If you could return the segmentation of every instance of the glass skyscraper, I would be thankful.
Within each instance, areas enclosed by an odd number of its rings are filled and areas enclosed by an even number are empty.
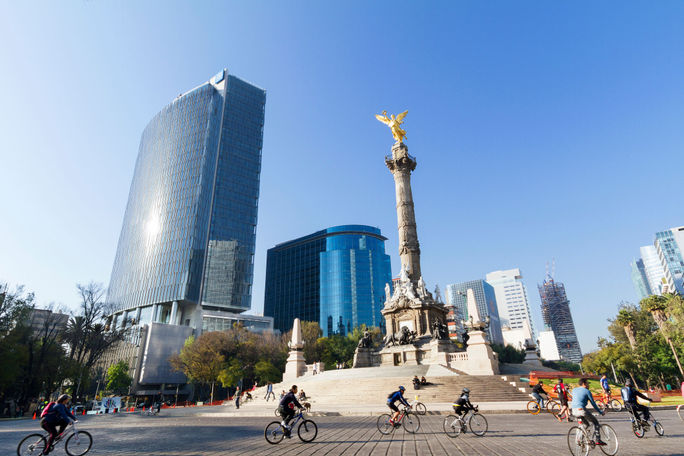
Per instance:
[[[569,301],[563,284],[559,282],[555,282],[553,278],[547,277],[543,284],[538,286],[541,299],[541,307],[544,324],[549,327],[553,331],[559,353],[562,359],[577,363],[581,363],[582,359],[582,355],[569,306]]]
[[[473,289],[474,294],[477,306],[481,319],[490,318],[490,323],[489,327],[486,331],[490,342],[503,345],[504,342],[498,310],[495,291],[492,285],[483,280],[475,280],[454,284],[450,284],[446,286],[446,305],[453,307],[453,316],[454,320],[453,325],[456,333],[464,331],[460,320],[468,320],[468,315],[466,294],[468,289]]]
[[[178,97],[155,116],[143,132],[109,287],[107,301],[119,312],[139,312],[138,320],[201,326],[198,304],[206,308],[240,312],[250,309],[264,116],[265,91],[229,74],[224,70],[204,84]]]
[[[670,229],[656,233],[655,246],[664,271],[669,293],[675,293],[684,294],[684,256],[681,254],[684,249],[684,226]]]
[[[343,225],[322,230],[294,240],[279,244],[268,250],[267,257],[264,315],[274,317],[274,327],[284,332],[291,329],[294,318],[299,318],[303,321],[318,321],[325,337],[334,333],[344,334],[363,324],[380,327],[385,323],[380,312],[385,302],[385,284],[391,284],[391,269],[390,258],[385,252],[384,243],[386,239],[377,228],[363,225]]]
[[[203,84],[179,96],[157,114],[143,131],[106,300],[113,307],[112,324],[118,326],[131,322],[137,326],[161,324],[169,327],[149,332],[165,336],[164,345],[172,351],[178,342],[170,343],[175,334],[187,338],[187,330],[174,330],[171,326],[182,327],[201,332],[202,328],[214,328],[225,317],[232,321],[235,314],[250,309],[266,92],[234,76],[223,70]]]
[[[632,261],[631,266],[632,271],[631,276],[639,301],[653,294],[650,288],[648,280],[644,263],[642,259],[636,259]]]

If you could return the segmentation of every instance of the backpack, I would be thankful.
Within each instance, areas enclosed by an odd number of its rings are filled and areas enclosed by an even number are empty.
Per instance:
[[[40,417],[42,418],[49,414],[50,413],[52,408],[55,404],[55,402],[50,402],[42,411]]]

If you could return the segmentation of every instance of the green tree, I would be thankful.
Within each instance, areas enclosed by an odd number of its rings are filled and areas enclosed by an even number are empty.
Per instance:
[[[492,343],[491,346],[492,350],[498,355],[499,362],[503,363],[522,364],[525,359],[526,353],[524,349],[517,349],[510,345],[502,346],[504,345]]]
[[[684,377],[684,370],[680,362],[677,352],[671,339],[672,328],[669,320],[668,311],[672,305],[677,305],[673,303],[681,303],[681,297],[675,294],[666,294],[662,296],[653,295],[643,299],[641,302],[642,307],[649,311],[652,315],[671,350],[679,370],[680,374]]]
[[[196,339],[192,336],[186,340],[180,354],[172,356],[169,361],[173,369],[184,373],[190,380],[211,385],[210,401],[213,402],[214,385],[222,371],[226,365],[226,358],[223,352],[223,348],[226,344],[229,336],[224,332],[207,332],[202,334]]]
[[[106,379],[106,389],[114,394],[121,395],[127,393],[132,383],[132,377],[128,374],[129,368],[128,363],[122,360],[108,368]]]
[[[275,383],[280,382],[282,378],[282,374],[280,370],[276,367],[269,361],[265,360],[261,360],[256,363],[255,368],[255,376],[258,381],[261,385],[271,382]]]

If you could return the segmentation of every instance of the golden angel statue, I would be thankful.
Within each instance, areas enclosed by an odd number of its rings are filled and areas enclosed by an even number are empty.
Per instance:
[[[376,118],[381,122],[387,125],[391,130],[392,134],[394,138],[397,142],[402,142],[403,138],[406,137],[406,131],[401,128],[401,125],[405,116],[406,116],[408,111],[405,111],[395,116],[393,115],[387,116],[387,112],[383,110],[382,115],[375,115]]]

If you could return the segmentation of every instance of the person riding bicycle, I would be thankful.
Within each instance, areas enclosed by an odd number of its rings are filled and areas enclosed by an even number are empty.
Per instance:
[[[62,434],[67,426],[72,422],[76,422],[77,421],[74,415],[69,412],[66,406],[71,398],[66,394],[62,394],[55,403],[48,404],[48,410],[42,414],[40,423],[41,427],[49,433],[47,444],[42,454],[46,455],[51,451],[53,443],[58,436]]]
[[[396,427],[395,421],[398,419],[400,412],[398,408],[394,403],[398,401],[406,407],[410,408],[410,404],[406,400],[403,395],[405,388],[399,385],[398,390],[388,395],[387,404],[389,408],[393,411],[392,417],[390,419],[390,423]]]
[[[571,415],[569,407],[568,395],[568,391],[566,386],[564,383],[562,378],[559,378],[558,383],[554,387],[553,391],[558,394],[558,396],[561,406],[561,408],[559,412],[556,416],[559,421],[562,421],[562,416],[565,412],[565,414],[567,421],[572,421]]]
[[[541,409],[545,408],[544,407],[544,399],[542,395],[546,396],[548,399],[548,395],[546,392],[543,388],[543,381],[539,380],[537,384],[534,386],[532,391],[532,395],[539,404]]]
[[[588,382],[586,378],[581,378],[579,381],[579,386],[573,390],[573,397],[571,405],[573,416],[579,418],[583,418],[589,423],[593,425],[594,431],[594,443],[597,445],[605,445],[607,444],[600,439],[600,426],[598,421],[587,408],[588,403],[590,402],[596,411],[603,416],[605,413],[598,408],[592,394],[588,388]]]
[[[281,423],[284,429],[284,435],[288,438],[292,438],[288,424],[295,414],[295,408],[303,408],[296,398],[297,390],[297,386],[293,385],[288,393],[284,395],[279,404],[278,408],[278,412],[283,420]]]
[[[611,396],[611,391],[609,383],[606,374],[603,374],[600,380],[600,382],[603,392],[603,397],[605,402],[609,401]]]
[[[648,407],[640,404],[637,402],[637,398],[641,398],[650,402],[651,402],[650,398],[640,392],[634,387],[631,379],[626,379],[625,386],[621,391],[621,395],[623,399],[625,406],[629,410],[631,410],[637,420],[641,420],[647,422],[650,418],[650,413]],[[639,412],[643,412],[643,419],[640,417]]]
[[[460,417],[466,413],[471,410],[477,410],[477,406],[475,406],[470,402],[469,395],[470,391],[467,387],[463,389],[461,395],[456,401],[453,405],[455,413]]]

